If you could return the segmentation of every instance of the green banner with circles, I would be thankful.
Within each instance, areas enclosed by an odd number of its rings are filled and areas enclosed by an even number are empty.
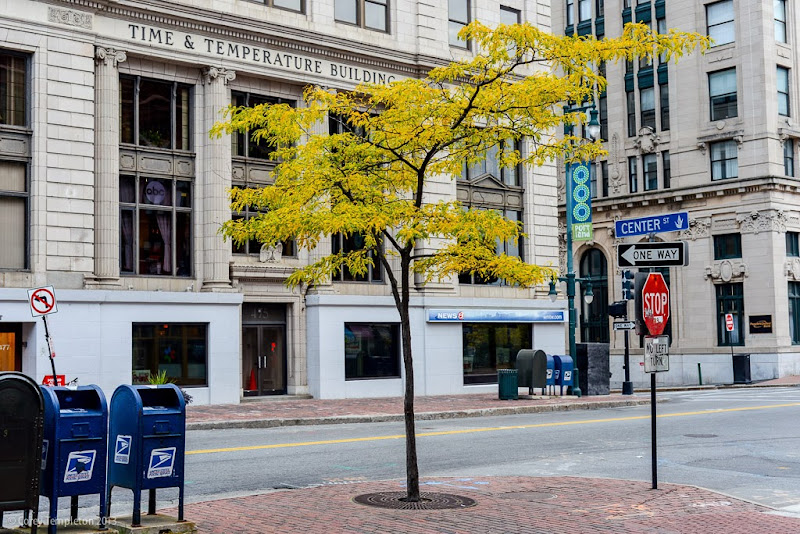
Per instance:
[[[587,241],[593,239],[591,199],[591,169],[589,163],[581,162],[570,165],[569,169],[570,199],[567,215],[570,219],[573,241]]]

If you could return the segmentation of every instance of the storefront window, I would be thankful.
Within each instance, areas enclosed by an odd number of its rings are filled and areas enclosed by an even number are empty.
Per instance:
[[[497,383],[497,369],[515,369],[516,357],[519,350],[532,348],[532,324],[510,324],[502,323],[492,324],[468,323],[463,325],[463,362],[464,384],[490,384]]]
[[[133,347],[133,384],[147,384],[149,376],[164,372],[176,385],[187,386],[201,386],[207,384],[207,324],[164,324],[134,323],[132,335]]]
[[[346,323],[344,330],[345,354],[345,380],[384,378],[400,378],[400,324]]]

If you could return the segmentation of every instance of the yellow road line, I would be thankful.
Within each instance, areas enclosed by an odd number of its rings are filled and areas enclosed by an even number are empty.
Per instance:
[[[636,416],[548,423],[480,428],[432,432],[416,433],[417,437],[425,437],[499,431],[579,425],[650,419],[649,415]],[[364,442],[384,440],[405,439],[405,434],[357,438],[263,445],[247,446],[187,451],[185,455],[209,454],[216,453],[246,451],[334,444]],[[722,409],[717,409],[656,415],[660,418],[689,416],[733,412],[771,409],[800,406],[800,402],[781,404]]]

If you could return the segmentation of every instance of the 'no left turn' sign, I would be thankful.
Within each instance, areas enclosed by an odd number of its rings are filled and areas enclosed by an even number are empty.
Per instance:
[[[29,298],[32,316],[36,317],[58,312],[57,311],[56,300],[53,286],[48,286],[44,287],[27,290]]]

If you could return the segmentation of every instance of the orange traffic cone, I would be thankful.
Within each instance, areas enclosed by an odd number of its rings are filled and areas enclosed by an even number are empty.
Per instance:
[[[256,380],[254,369],[251,369],[251,373],[249,379],[248,390],[249,390],[253,391],[257,389],[257,385]]]

